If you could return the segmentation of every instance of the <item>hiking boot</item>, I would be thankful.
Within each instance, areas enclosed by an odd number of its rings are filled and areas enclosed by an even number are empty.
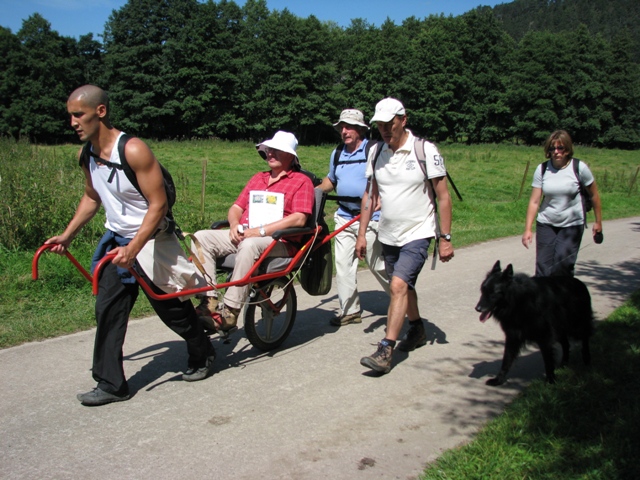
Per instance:
[[[425,329],[422,320],[420,320],[414,324],[410,321],[410,327],[408,331],[403,339],[398,346],[398,349],[404,352],[409,352],[414,350],[419,347],[424,346],[427,342],[427,338]]]
[[[218,306],[218,298],[210,296],[200,297],[200,302],[198,306],[195,307],[197,313],[199,317],[210,317],[213,312],[215,312]]]
[[[104,405],[110,403],[124,401],[130,399],[130,394],[122,395],[117,395],[103,391],[103,390],[97,387],[92,390],[92,391],[85,393],[77,395],[77,399],[85,406],[99,406]]]
[[[190,367],[186,370],[182,376],[182,379],[185,381],[191,382],[203,380],[212,374],[215,357],[215,352],[207,358],[204,366],[198,368],[194,367]]]
[[[236,309],[223,304],[219,304],[217,312],[213,313],[212,317],[218,325],[221,330],[226,332],[236,327],[240,309]]]
[[[358,324],[362,322],[361,313],[357,312],[357,313],[346,315],[336,316],[330,320],[330,324],[334,326],[344,326],[350,324]]]
[[[371,356],[363,357],[360,361],[361,365],[371,369],[380,373],[386,374],[390,371],[393,351],[394,347],[385,343],[381,342],[378,345],[377,350]]]

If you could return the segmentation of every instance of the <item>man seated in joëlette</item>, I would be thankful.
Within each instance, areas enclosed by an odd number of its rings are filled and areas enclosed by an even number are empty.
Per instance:
[[[268,163],[270,170],[258,173],[253,176],[228,211],[229,230],[202,230],[193,234],[201,245],[203,257],[202,263],[207,279],[214,286],[216,282],[216,259],[231,254],[237,254],[230,282],[242,279],[250,270],[260,256],[273,241],[271,234],[278,230],[304,226],[313,210],[314,200],[314,188],[311,180],[300,171],[300,163],[296,152],[298,143],[294,134],[278,130],[273,138],[256,145],[258,153]],[[248,295],[249,285],[228,287],[222,304],[218,302],[217,291],[213,290],[200,297],[200,302],[196,309],[200,319],[208,329],[226,331],[235,327],[239,313]],[[277,243],[268,256],[287,257],[295,254],[295,246],[285,240]],[[260,215],[251,215],[251,206],[261,208]],[[269,216],[272,210],[278,211],[278,206],[282,209],[280,214]]]

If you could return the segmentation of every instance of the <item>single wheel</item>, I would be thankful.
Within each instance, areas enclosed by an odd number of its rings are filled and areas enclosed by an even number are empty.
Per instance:
[[[295,321],[297,306],[297,298],[295,290],[287,277],[281,277],[269,282],[258,290],[247,306],[244,321],[245,332],[252,345],[263,351],[273,350],[282,344],[290,333]]]

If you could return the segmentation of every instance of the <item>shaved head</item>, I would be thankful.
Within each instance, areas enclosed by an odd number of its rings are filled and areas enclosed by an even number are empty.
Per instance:
[[[107,93],[99,87],[92,85],[85,85],[78,88],[72,92],[67,101],[77,100],[92,108],[96,108],[100,105],[105,105],[108,113],[109,109],[109,99]]]

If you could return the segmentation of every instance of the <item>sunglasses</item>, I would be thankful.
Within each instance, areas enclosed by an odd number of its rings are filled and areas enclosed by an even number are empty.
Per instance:
[[[553,152],[557,150],[558,151],[562,152],[565,151],[565,147],[563,146],[551,146],[553,147],[549,147],[548,150],[549,152]]]
[[[286,153],[281,151],[273,148],[267,147],[266,149],[265,147],[265,152],[266,156],[269,156],[270,155],[276,158],[278,158],[282,153]]]

